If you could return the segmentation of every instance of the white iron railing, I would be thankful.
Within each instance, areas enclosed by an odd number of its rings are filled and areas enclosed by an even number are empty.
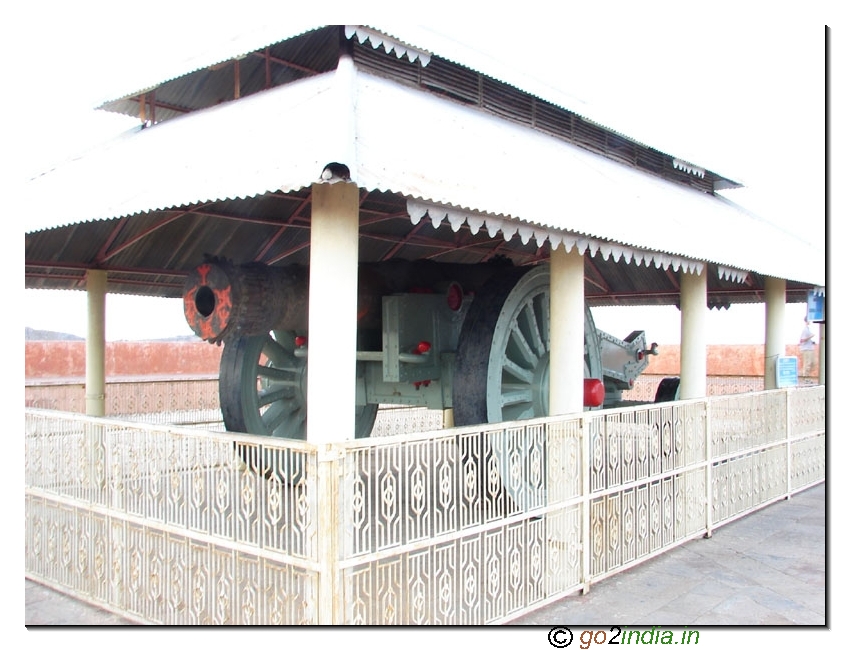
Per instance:
[[[113,378],[106,383],[104,411],[108,417],[166,425],[189,425],[207,428],[211,425],[220,430],[221,414],[218,387],[218,377],[167,377],[155,378],[148,376],[139,378]],[[48,380],[29,380],[25,387],[25,407],[82,413],[86,412],[85,381],[69,381],[65,379]]]
[[[26,410],[26,576],[138,621],[160,624],[487,624],[505,622],[590,585],[825,478],[825,390],[820,386],[590,412],[576,416],[361,439],[325,445],[112,420],[31,409]]]

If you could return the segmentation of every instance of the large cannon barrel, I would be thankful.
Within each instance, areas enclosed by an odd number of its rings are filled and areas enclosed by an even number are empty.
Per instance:
[[[259,263],[238,265],[222,260],[211,260],[200,265],[188,275],[183,292],[185,318],[192,329],[201,339],[217,343],[236,336],[255,336],[276,329],[298,331],[307,331],[309,271],[307,267],[299,265],[272,267]],[[506,264],[500,262],[473,265],[400,260],[360,264],[358,282],[358,324],[360,328],[381,330],[381,296],[400,292],[444,290],[451,285],[467,293],[476,291]]]
[[[279,268],[274,268],[259,264],[235,265],[226,261],[215,260],[201,264],[188,275],[183,292],[185,318],[192,329],[201,339],[212,342],[219,342],[233,336],[250,336],[267,333],[271,328],[306,329],[308,273],[306,267],[293,265]]]

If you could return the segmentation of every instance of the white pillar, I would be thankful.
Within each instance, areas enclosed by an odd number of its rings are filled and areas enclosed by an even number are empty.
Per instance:
[[[551,251],[550,262],[550,355],[549,378],[549,415],[559,415],[581,412],[583,408],[584,360],[584,256],[576,249],[567,252],[563,245]]]
[[[764,386],[766,390],[777,388],[776,373],[776,367],[779,357],[785,355],[784,334],[784,322],[786,295],[786,280],[770,277],[765,277],[765,341],[764,364]]]
[[[825,321],[819,323],[819,333],[820,331],[819,340],[819,385],[825,385],[826,373],[826,354],[825,350],[826,346],[826,324]]]
[[[312,187],[311,243],[309,279],[308,373],[307,440],[316,443],[353,439],[355,407],[359,213],[359,193],[357,184],[341,181],[332,183],[315,183]]]
[[[681,272],[681,359],[680,400],[706,397],[707,349],[706,323],[707,301],[707,272],[704,268],[701,273]]]
[[[85,389],[86,407],[86,414],[93,416],[105,416],[105,303],[107,284],[107,272],[100,270],[87,270],[86,275],[87,301],[86,371],[86,385]]]

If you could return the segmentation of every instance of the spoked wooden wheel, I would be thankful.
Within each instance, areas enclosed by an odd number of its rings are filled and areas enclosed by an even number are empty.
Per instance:
[[[474,299],[460,334],[453,383],[453,403],[455,423],[461,425],[505,422],[547,416],[549,409],[550,298],[549,267],[544,266],[531,269],[517,269],[492,279]],[[478,468],[478,483],[482,496],[496,508],[504,508],[505,514],[527,511],[545,504],[547,484],[547,468],[545,436],[515,435],[506,429],[487,432],[484,457],[469,466]],[[584,376],[602,379],[601,362],[596,330],[589,310],[585,306],[585,343]]]
[[[263,336],[241,337],[227,343],[221,357],[219,388],[222,413],[227,430],[251,434],[304,440],[306,436],[307,406],[307,358],[296,353],[296,332],[277,330]],[[369,437],[377,412],[377,404],[358,405],[355,417],[355,437]]]
[[[456,425],[461,425],[529,419],[548,415],[550,331],[549,292],[549,266],[539,266],[531,270],[517,269],[493,279],[476,297],[465,320],[459,340],[453,384],[453,406]],[[585,306],[585,338],[584,377],[602,378],[601,362],[596,329],[589,309]]]

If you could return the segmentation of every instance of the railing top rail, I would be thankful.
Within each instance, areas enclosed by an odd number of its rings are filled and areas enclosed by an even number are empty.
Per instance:
[[[188,382],[218,381],[218,374],[197,374],[193,375],[126,375],[106,377],[105,381],[106,385],[125,384],[179,383]],[[85,386],[85,377],[77,376],[73,377],[25,377],[25,387],[53,386]]]
[[[451,438],[476,433],[496,432],[520,428],[548,427],[582,421],[590,422],[628,414],[671,408],[681,408],[703,403],[708,407],[723,400],[730,401],[741,398],[740,393],[669,402],[641,404],[603,410],[538,418],[513,422],[473,425],[448,429],[441,429],[388,436],[364,438],[317,445],[306,441],[258,436],[245,433],[210,431],[206,429],[187,426],[165,425],[141,422],[131,422],[115,417],[96,417],[75,413],[30,407],[25,407],[25,414],[123,429],[132,428],[140,430],[155,431],[191,436],[206,436],[211,435],[251,445],[259,444],[271,448],[286,448],[315,453],[330,446],[345,450],[414,442],[430,439]],[[824,386],[806,386],[763,391],[758,394],[782,392],[790,394],[796,391],[807,393],[826,390]]]
[[[311,453],[315,453],[318,447],[305,441],[259,436],[245,433],[213,431],[206,429],[187,426],[162,425],[143,422],[130,421],[118,418],[100,417],[60,411],[27,407],[24,415],[40,416],[55,420],[61,420],[83,424],[113,428],[120,430],[137,430],[199,438],[204,437],[220,438],[224,441],[240,442],[250,445],[262,445],[268,447],[284,448]]]

